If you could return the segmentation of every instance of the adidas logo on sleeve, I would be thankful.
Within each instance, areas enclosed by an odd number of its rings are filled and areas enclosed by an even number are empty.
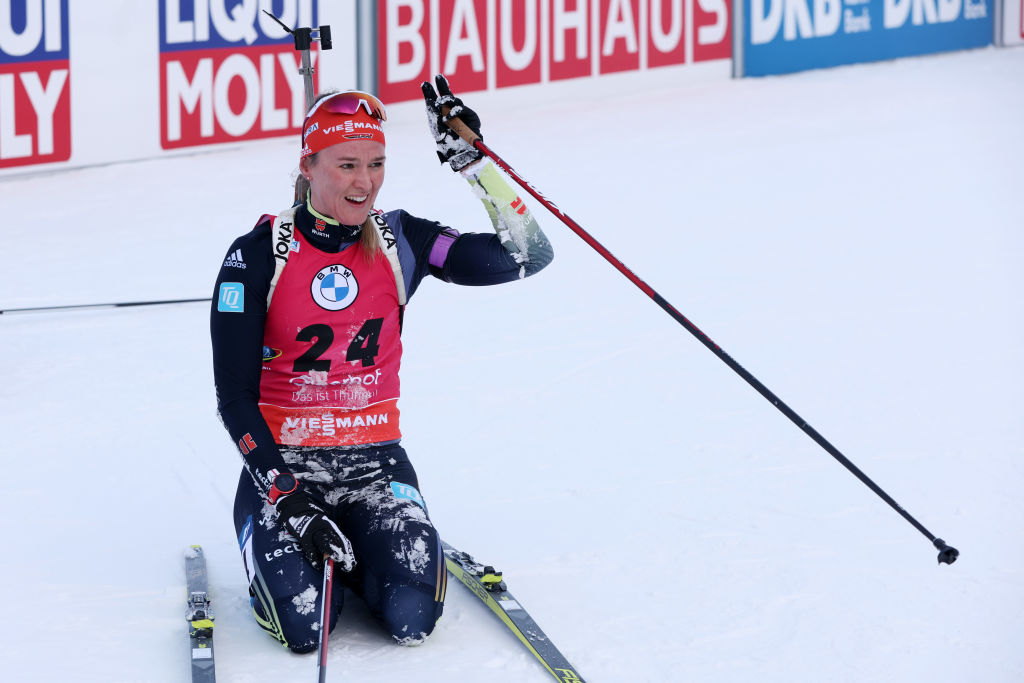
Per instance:
[[[225,267],[232,267],[244,269],[247,267],[243,259],[240,247],[228,255],[223,265]]]

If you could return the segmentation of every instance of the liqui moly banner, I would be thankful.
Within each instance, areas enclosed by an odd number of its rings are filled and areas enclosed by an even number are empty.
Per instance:
[[[68,0],[0,0],[0,168],[65,161],[71,156],[71,127]]]
[[[736,50],[736,75],[754,76],[786,73],[800,70],[887,59],[989,45],[993,39],[993,0],[741,0],[738,35],[742,35]]]
[[[419,84],[435,73],[444,73],[463,91],[491,89],[725,58],[731,55],[730,0],[377,0],[376,89],[384,101],[392,102],[419,98]]]
[[[299,71],[301,57],[292,39],[264,10],[269,11],[291,28],[318,26],[318,3],[313,0],[159,0],[160,114],[161,146],[165,149],[285,135],[298,133],[304,117],[304,93],[303,78]],[[316,68],[319,54],[318,46],[314,44],[310,57]]]

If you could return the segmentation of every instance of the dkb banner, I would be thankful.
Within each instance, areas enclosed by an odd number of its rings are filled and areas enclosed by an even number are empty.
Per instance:
[[[735,76],[759,76],[983,46],[993,43],[993,0],[737,0],[737,37],[735,53]]]

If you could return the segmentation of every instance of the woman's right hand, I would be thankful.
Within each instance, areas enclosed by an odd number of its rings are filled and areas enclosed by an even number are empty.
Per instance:
[[[317,569],[322,569],[325,556],[329,556],[343,571],[351,571],[356,563],[351,544],[333,521],[303,491],[296,491],[280,498],[275,505],[280,520],[287,530],[294,536],[307,560]]]

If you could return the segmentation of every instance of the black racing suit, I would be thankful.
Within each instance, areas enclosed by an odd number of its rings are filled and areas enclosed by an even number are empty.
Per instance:
[[[296,475],[304,491],[320,504],[352,542],[357,564],[354,572],[337,576],[361,598],[397,641],[407,644],[421,642],[432,630],[443,608],[445,570],[439,537],[429,518],[413,467],[398,442],[340,448],[285,446],[277,444],[258,408],[268,290],[275,268],[272,246],[272,218],[266,215],[252,231],[233,241],[218,276],[211,316],[214,373],[219,413],[233,441],[237,443],[245,465],[236,494],[234,520],[251,586],[253,609],[259,624],[296,652],[315,650],[319,609],[316,598],[321,579],[277,520],[275,509],[265,499],[273,471],[289,471]],[[458,233],[439,224],[399,211],[388,215],[396,239],[406,292],[409,300],[427,274],[447,282],[468,285],[489,285],[512,281],[539,271],[552,259],[552,248],[538,227],[531,235],[529,249],[510,249],[508,234]],[[359,229],[317,219],[305,205],[296,211],[295,228],[318,250],[336,254],[355,244]],[[223,283],[244,283],[243,310],[222,311],[217,297]],[[334,593],[331,628],[342,603],[343,590]],[[503,202],[491,200],[500,214]]]

